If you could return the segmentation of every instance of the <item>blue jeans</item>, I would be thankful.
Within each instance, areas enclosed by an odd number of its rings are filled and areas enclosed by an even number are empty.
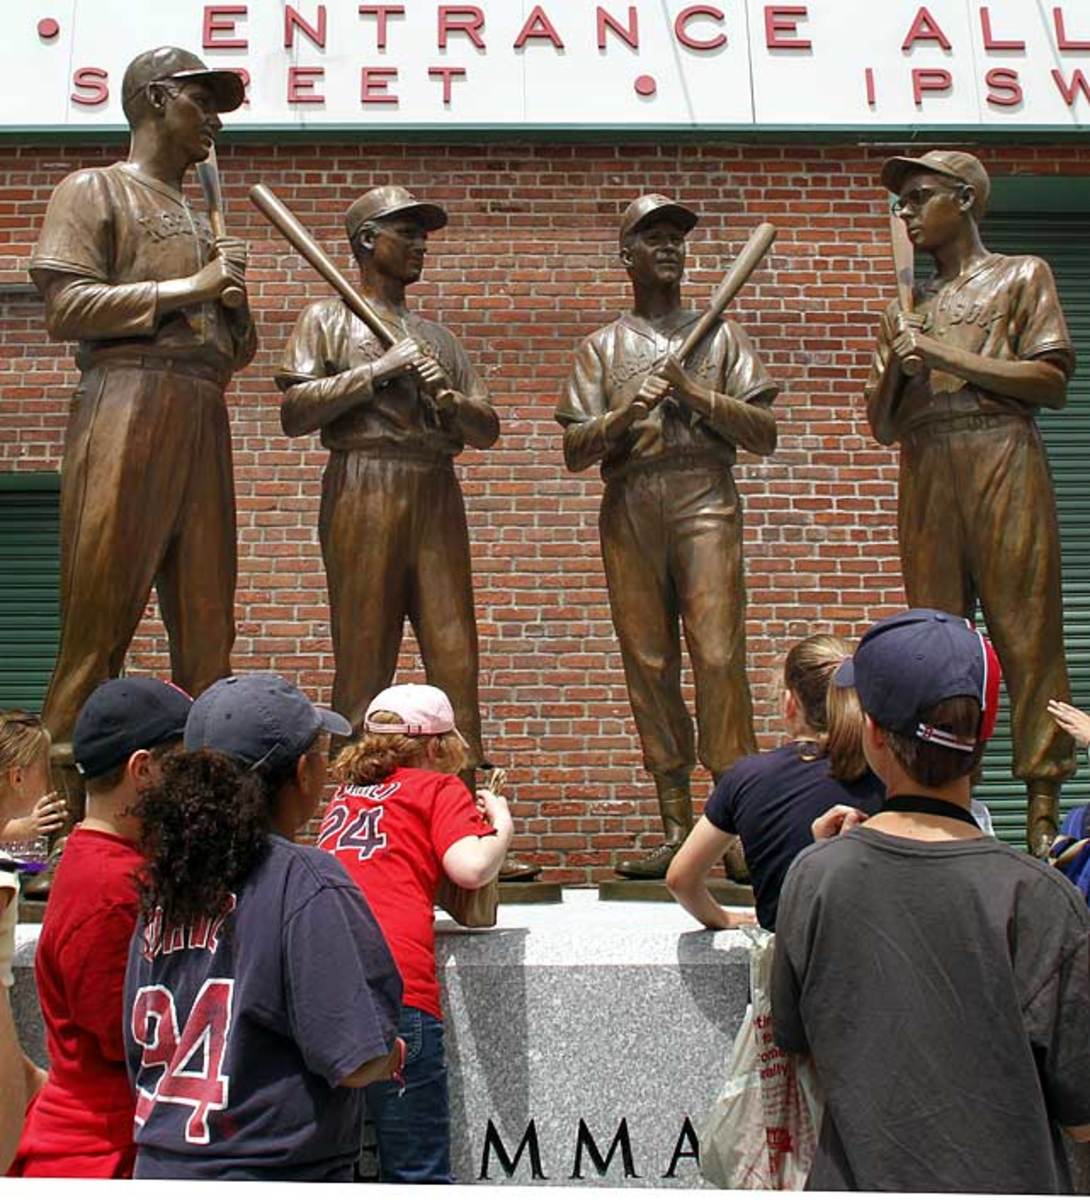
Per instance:
[[[432,1015],[414,1007],[403,1007],[398,1033],[406,1042],[405,1086],[400,1095],[398,1084],[386,1081],[372,1084],[364,1088],[367,1113],[375,1128],[380,1182],[427,1183],[453,1183],[450,1161],[450,1125],[443,1024]]]

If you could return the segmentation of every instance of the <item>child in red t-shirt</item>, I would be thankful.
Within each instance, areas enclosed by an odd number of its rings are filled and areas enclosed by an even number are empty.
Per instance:
[[[512,825],[505,798],[484,789],[475,798],[456,774],[466,766],[465,742],[456,728],[451,703],[441,690],[427,685],[398,685],[376,695],[365,714],[362,739],[342,752],[333,770],[341,782],[324,815],[317,844],[337,856],[364,894],[387,940],[404,982],[403,1010],[399,1033],[408,1045],[403,1089],[385,1081],[366,1088],[366,1106],[375,1126],[380,1173],[382,1182],[452,1182],[447,1082],[434,943],[433,908],[443,875],[467,890],[483,887],[497,875],[511,839]]]

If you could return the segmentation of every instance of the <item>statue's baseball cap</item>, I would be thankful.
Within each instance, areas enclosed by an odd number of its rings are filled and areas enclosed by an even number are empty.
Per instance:
[[[194,703],[185,726],[184,743],[186,751],[209,749],[230,755],[248,768],[266,768],[272,771],[294,764],[307,750],[321,731],[347,737],[352,731],[350,722],[338,713],[313,705],[302,692],[282,677],[272,672],[256,672],[251,674],[228,677],[213,684]]]
[[[361,226],[367,222],[395,216],[407,216],[418,222],[424,229],[430,232],[444,227],[448,220],[445,210],[437,205],[419,201],[413,194],[403,187],[394,184],[371,189],[359,197],[348,209],[345,216],[345,225],[349,240],[353,242]]]
[[[651,193],[640,196],[627,207],[622,215],[619,236],[619,241],[622,247],[626,238],[653,221],[662,220],[670,221],[687,233],[696,225],[699,219],[697,213],[688,207],[664,195]]]
[[[932,150],[919,157],[898,156],[887,159],[881,168],[881,182],[891,193],[900,194],[905,180],[912,172],[926,171],[946,176],[963,184],[971,185],[974,189],[973,216],[978,221],[986,215],[990,193],[990,179],[981,161],[969,152],[950,150]]]
[[[392,686],[377,694],[369,704],[364,719],[364,729],[369,732],[384,733],[397,733],[409,736],[436,735],[453,731],[457,733],[452,703],[443,691],[431,685],[402,684]],[[378,712],[388,712],[400,718],[397,724],[372,719]]]
[[[149,750],[164,743],[181,739],[192,704],[190,697],[176,685],[148,677],[127,677],[107,681],[94,690],[83,706],[76,721],[72,742],[73,759],[79,772],[88,779],[99,778],[124,762],[137,750]]]
[[[873,625],[863,636],[853,656],[842,663],[833,677],[837,686],[855,686],[863,709],[881,728],[969,754],[994,732],[999,698],[1000,666],[992,644],[965,618],[933,609],[912,609],[886,618]],[[980,703],[982,715],[976,738],[966,740],[925,723],[921,716],[942,701],[961,696],[973,697]]]
[[[122,81],[122,100],[127,106],[143,88],[152,83],[172,81],[196,81],[207,85],[213,94],[218,112],[230,112],[240,107],[245,97],[245,87],[238,72],[228,69],[211,69],[193,53],[177,47],[165,46],[141,53],[129,63]]]

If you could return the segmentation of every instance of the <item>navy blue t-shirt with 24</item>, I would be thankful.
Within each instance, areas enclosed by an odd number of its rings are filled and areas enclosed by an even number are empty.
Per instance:
[[[704,816],[722,832],[740,835],[754,890],[758,920],[762,927],[774,931],[780,891],[787,871],[797,854],[814,840],[809,829],[814,819],[836,804],[849,804],[872,815],[880,810],[885,791],[880,780],[868,770],[860,779],[846,784],[831,776],[827,758],[803,758],[807,744],[793,742],[774,751],[747,756],[734,764],[720,779],[704,809]]]
[[[272,836],[264,859],[245,881],[221,918],[170,931],[141,920],[131,945],[125,992],[125,1039],[129,1070],[136,1094],[136,1177],[291,1180],[348,1180],[360,1149],[363,1091],[337,1085],[364,1063],[387,1053],[394,1043],[400,1012],[401,980],[380,929],[360,891],[337,860],[322,851]]]

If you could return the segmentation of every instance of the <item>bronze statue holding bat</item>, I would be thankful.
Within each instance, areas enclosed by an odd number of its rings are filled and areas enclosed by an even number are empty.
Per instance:
[[[55,339],[77,341],[81,375],[68,424],[61,475],[61,643],[43,714],[64,766],[76,714],[94,687],[119,672],[154,583],[169,640],[172,676],[194,696],[230,670],[236,571],[235,510],[230,437],[224,391],[233,373],[252,360],[257,343],[245,296],[246,245],[214,230],[181,193],[186,172],[211,154],[222,114],[240,106],[245,93],[237,72],[208,69],[193,53],[165,46],[135,57],[122,78],[122,102],[132,133],[128,161],[74,172],[54,190],[29,270],[44,299],[47,328]],[[70,808],[78,808],[79,788],[72,788]]]
[[[288,343],[276,380],[283,393],[281,423],[289,437],[319,432],[330,457],[323,478],[319,531],[328,584],[335,666],[332,706],[358,726],[371,699],[393,679],[406,617],[415,632],[428,680],[450,696],[459,729],[467,740],[470,772],[485,764],[478,694],[478,650],[467,523],[452,459],[468,444],[485,450],[496,441],[500,425],[484,385],[456,338],[447,329],[408,310],[405,292],[422,274],[428,235],[447,224],[446,212],[397,186],[374,187],[353,203],[345,215],[346,232],[361,273],[359,287],[353,287],[271,192],[259,185],[250,195],[260,209],[340,294],[305,308]],[[538,868],[508,860],[501,878],[532,877]]]
[[[732,473],[738,445],[763,456],[774,452],[777,433],[771,406],[777,391],[743,331],[720,313],[771,244],[774,231],[766,225],[755,234],[704,316],[681,305],[687,235],[699,218],[691,208],[660,195],[644,195],[629,205],[620,222],[620,258],[633,283],[633,309],[587,338],[580,350],[555,416],[564,428],[564,460],[574,472],[599,462],[605,482],[599,527],[611,608],[646,769],[655,781],[666,844],[618,864],[618,873],[635,879],[661,879],[692,825],[690,777],[697,756],[717,779],[737,758],[755,751],[751,698],[746,674],[745,617],[741,511]],[[682,697],[679,621],[683,623],[695,684],[698,743]]]
[[[1063,639],[1060,546],[1053,491],[1046,455],[1034,417],[1038,408],[1063,408],[1075,356],[1051,272],[1041,258],[992,254],[981,241],[977,225],[987,211],[990,183],[983,165],[971,154],[944,150],[885,162],[881,181],[895,196],[894,252],[899,295],[881,319],[875,359],[866,394],[868,419],[875,437],[884,444],[900,443],[899,545],[908,604],[973,616],[979,599],[1005,677],[1011,708],[1015,776],[1025,782],[1028,795],[1027,836],[1031,852],[1044,857],[1055,834],[1061,783],[1075,771],[1073,740],[1048,716],[1047,701],[1070,699]],[[913,287],[912,266],[915,249],[933,256],[936,273],[921,287]]]

